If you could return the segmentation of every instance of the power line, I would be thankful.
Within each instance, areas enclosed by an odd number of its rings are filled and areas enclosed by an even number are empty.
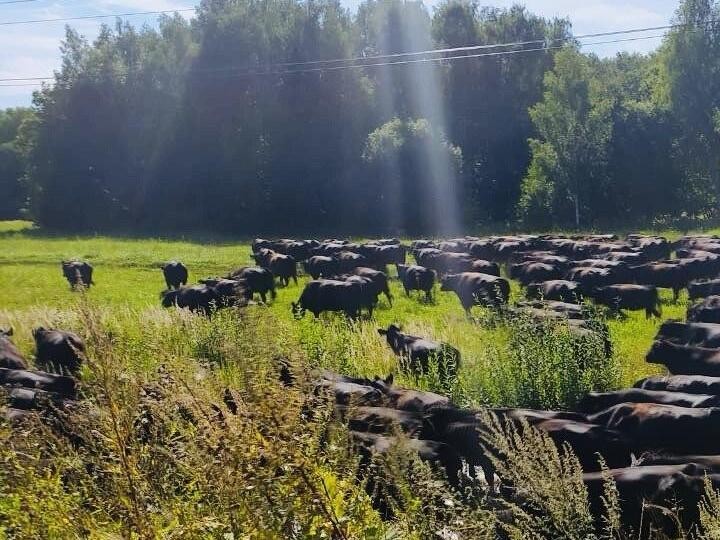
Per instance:
[[[415,59],[398,61],[359,65],[322,67],[293,70],[281,70],[247,73],[228,76],[235,77],[277,75],[295,74],[316,72],[333,71],[373,67],[381,67],[436,62],[442,62],[475,58],[505,56],[527,53],[561,49],[565,45],[556,45],[525,49],[510,51],[500,51],[461,55],[438,58]],[[663,33],[649,36],[643,36],[578,44],[582,47],[643,40],[663,37]],[[19,81],[41,81],[52,80],[53,77],[30,77],[28,78],[0,78],[0,82]],[[40,86],[42,82],[23,82],[25,83],[1,84],[0,86]]]
[[[195,11],[195,8],[178,8],[180,9],[124,13],[100,15],[91,15],[59,18],[47,19],[41,19],[14,21],[0,21],[0,26],[20,25],[41,23],[60,22],[66,22],[98,19],[150,15],[154,15]]]

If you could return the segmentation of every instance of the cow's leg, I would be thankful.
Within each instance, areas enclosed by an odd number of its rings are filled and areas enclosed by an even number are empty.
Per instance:
[[[673,288],[673,296],[674,302],[677,302],[679,297],[680,289],[678,288]]]
[[[432,302],[432,289],[427,289],[425,292],[427,302]]]
[[[266,292],[267,291],[262,291],[258,294],[260,294],[261,299],[263,303],[267,303]]]

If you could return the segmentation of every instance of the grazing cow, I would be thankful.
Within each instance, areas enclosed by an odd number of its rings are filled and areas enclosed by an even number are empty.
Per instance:
[[[74,333],[57,330],[50,330],[40,327],[33,330],[33,335],[36,345],[36,364],[48,370],[61,374],[77,374],[83,361],[85,350],[84,341]]]
[[[388,244],[370,243],[361,245],[359,252],[361,255],[365,256],[370,266],[380,269],[384,269],[388,264],[404,264],[406,259],[406,247],[398,243],[396,244]]]
[[[666,238],[657,236],[647,236],[635,234],[629,234],[626,239],[630,245],[643,254],[649,260],[656,260],[669,259],[671,254],[672,246]]]
[[[685,454],[695,453],[706,454],[720,454],[720,408],[691,408],[653,403],[620,403],[593,415],[588,415],[588,421],[619,432],[628,439],[633,450],[646,451],[660,448],[672,453]]]
[[[707,296],[703,301],[689,307],[687,313],[687,320],[694,322],[716,323],[720,323],[720,295]]]
[[[409,411],[405,411],[384,407],[361,406],[357,407],[348,407],[340,405],[336,405],[335,409],[341,419],[347,423],[350,430],[365,433],[376,433],[380,434],[392,432],[393,429],[398,427],[409,436],[418,436],[423,433],[424,425],[423,415]]]
[[[436,364],[440,378],[445,381],[455,378],[460,365],[461,355],[457,349],[445,343],[432,341],[416,336],[403,333],[398,326],[392,324],[386,329],[378,329],[379,334],[386,337],[386,341],[395,354],[401,359],[401,363],[411,372],[418,374],[427,373],[432,361]]]
[[[28,366],[26,361],[10,338],[13,334],[13,329],[7,330],[0,330],[0,368],[22,370],[26,370]]]
[[[372,283],[372,288],[376,291],[375,296],[379,295],[380,293],[384,294],[387,299],[389,304],[392,306],[392,296],[389,289],[388,278],[387,274],[381,271],[370,268],[362,267],[355,267],[352,272],[354,275],[369,279]]]
[[[355,449],[359,452],[362,460],[361,465],[368,466],[372,457],[385,455],[395,448],[406,449],[412,453],[416,453],[421,460],[429,463],[438,464],[444,469],[448,480],[453,486],[457,484],[462,466],[460,456],[449,446],[439,442],[406,438],[400,438],[370,433],[351,431],[350,437]]]
[[[564,280],[552,280],[539,283],[534,283],[528,284],[526,291],[526,296],[531,299],[538,299],[558,301],[566,303],[577,304],[582,303],[582,295],[579,289],[579,284],[575,282]]]
[[[686,287],[689,281],[686,269],[682,266],[673,262],[660,262],[656,263],[650,263],[643,265],[631,267],[630,271],[633,277],[633,281],[642,285],[653,285],[659,288],[667,288],[672,289],[674,301],[678,300],[680,290]]]
[[[311,281],[307,283],[298,301],[292,303],[292,312],[297,316],[301,316],[306,310],[311,312],[317,318],[324,311],[343,312],[350,318],[358,318],[363,301],[363,288],[356,282],[322,279]]]
[[[471,264],[467,271],[471,272],[488,274],[489,275],[500,276],[500,268],[498,263],[480,259],[474,259]]]
[[[77,398],[78,384],[76,378],[37,371],[17,370],[0,368],[0,386],[31,388],[55,393],[69,399],[73,399]]]
[[[653,316],[660,317],[661,315],[658,293],[656,287],[651,285],[618,284],[594,288],[588,296],[592,297],[597,303],[608,306],[612,309],[618,311],[625,309],[630,310],[645,309],[647,319]]]
[[[216,294],[218,303],[217,307],[246,306],[252,298],[252,294],[248,289],[244,280],[234,280],[222,278],[218,279],[208,279],[200,280],[200,283],[213,289]]]
[[[698,375],[673,375],[669,376],[653,376],[642,379],[635,383],[634,387],[649,390],[653,390],[675,392],[720,396],[720,377],[714,377]]]
[[[465,311],[469,314],[473,305],[497,306],[508,302],[510,290],[509,282],[503,278],[480,273],[469,273],[451,274],[444,277],[441,283],[441,291],[454,291],[458,297]]]
[[[74,261],[61,261],[63,275],[67,280],[71,287],[74,289],[80,286],[88,288],[95,283],[92,278],[93,272],[93,268],[88,262]]]
[[[716,407],[720,406],[720,396],[707,395],[655,390],[649,390],[635,388],[602,393],[598,392],[590,392],[579,402],[578,409],[582,412],[588,414],[596,413],[621,403],[653,403],[669,405],[674,405],[680,407],[699,408]]]
[[[327,256],[312,256],[303,263],[303,268],[313,279],[317,279],[321,277],[327,278],[339,274],[339,263],[335,258]]]
[[[432,291],[435,281],[435,274],[431,269],[417,265],[406,265],[400,264],[396,265],[398,276],[402,284],[406,294],[408,297],[411,290],[415,290],[424,291],[428,302],[432,300]]]
[[[259,294],[263,303],[267,303],[267,293],[269,292],[272,298],[275,299],[277,295],[275,288],[275,283],[273,274],[269,270],[259,267],[246,267],[233,271],[226,279],[239,280],[244,281],[247,288],[252,294]]]
[[[182,286],[186,285],[188,281],[188,268],[181,262],[175,261],[171,261],[162,266],[163,273],[166,283],[168,289],[178,289]]]
[[[338,262],[338,270],[342,273],[350,273],[354,268],[361,267],[368,267],[367,258],[360,254],[349,251],[342,251],[334,255],[334,257]]]
[[[668,341],[661,340],[654,342],[646,357],[646,362],[665,365],[670,373],[674,375],[702,375],[714,377],[720,376],[720,349],[706,348],[674,344]]]
[[[720,294],[720,279],[712,279],[714,280],[695,281],[691,281],[688,285],[689,298],[693,300],[698,298],[702,298]]]
[[[630,529],[636,529],[636,538],[678,538],[684,536],[684,532],[692,529],[699,521],[699,504],[704,494],[707,468],[692,463],[680,465],[637,466],[583,474],[583,480],[587,490],[591,513],[595,516],[606,516],[607,481],[611,479],[618,495],[621,524]],[[720,481],[717,475],[708,475],[707,480],[716,489]],[[678,512],[666,512],[664,508],[678,508]],[[598,527],[603,529],[607,524],[598,522]]]
[[[531,261],[510,266],[509,273],[510,277],[517,280],[524,285],[532,283],[553,280],[559,280],[562,276],[562,271],[558,268],[552,265]]]
[[[280,279],[281,284],[287,286],[291,277],[297,285],[297,265],[295,260],[292,256],[278,253],[269,249],[263,248],[253,255],[256,264],[262,268],[269,270],[274,276]]]
[[[587,296],[595,288],[616,284],[621,281],[616,269],[604,268],[576,267],[578,268],[572,268],[565,274],[564,279],[571,281],[577,282],[582,293]]]
[[[162,306],[168,308],[174,305],[180,308],[186,308],[193,312],[199,312],[209,316],[214,309],[220,308],[222,304],[221,298],[213,287],[205,284],[188,286],[177,289],[162,292]]]
[[[706,323],[685,323],[677,321],[669,321],[662,324],[656,336],[655,340],[666,340],[676,344],[713,348],[720,347],[720,324]]]

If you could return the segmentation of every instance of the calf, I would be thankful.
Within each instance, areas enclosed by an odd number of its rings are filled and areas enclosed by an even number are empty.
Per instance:
[[[687,313],[687,320],[694,322],[716,323],[720,323],[720,295],[713,295],[705,298],[703,301],[689,307]]]
[[[386,337],[386,341],[393,351],[401,360],[405,367],[412,373],[421,374],[428,372],[431,361],[436,363],[440,378],[444,381],[455,379],[460,365],[461,354],[457,349],[445,343],[428,340],[420,337],[402,333],[397,325],[392,324],[386,329],[378,329],[378,333]]]
[[[22,370],[26,370],[28,366],[26,361],[10,338],[13,334],[13,329],[7,330],[0,330],[0,368]]]
[[[60,374],[77,374],[84,359],[85,347],[84,341],[74,333],[57,330],[50,330],[40,327],[32,331],[36,346],[36,365]]]
[[[645,309],[647,319],[653,316],[660,317],[661,315],[658,293],[655,286],[647,285],[620,284],[594,288],[589,294],[596,302],[610,307],[614,310],[619,311],[624,309],[632,310]]]
[[[297,316],[301,316],[306,310],[311,312],[317,318],[324,311],[338,312],[344,312],[348,317],[355,318],[359,315],[363,300],[363,292],[361,286],[357,283],[334,280],[320,279],[307,283],[298,301],[292,303],[292,312]]]
[[[261,249],[253,255],[256,264],[262,268],[269,270],[275,277],[279,278],[281,284],[288,286],[291,277],[295,284],[297,284],[297,265],[295,260],[292,256],[278,253],[269,249]]]
[[[93,268],[88,262],[74,261],[63,261],[61,263],[63,275],[73,289],[80,287],[89,287],[94,284],[92,277],[93,273]]]
[[[441,284],[441,291],[454,291],[458,297],[465,311],[469,314],[473,305],[497,306],[508,302],[510,290],[509,282],[503,278],[480,273],[468,273],[451,274],[443,278]]]
[[[275,288],[275,283],[273,274],[267,269],[256,267],[245,267],[232,272],[227,278],[234,280],[242,280],[251,294],[259,294],[263,302],[267,303],[267,293],[269,292],[272,298],[275,299],[277,295]]]
[[[400,264],[396,266],[399,279],[402,283],[405,292],[408,297],[411,290],[417,290],[425,292],[427,301],[432,301],[432,291],[435,281],[435,274],[432,270],[422,266],[416,265],[404,265]]]
[[[172,261],[162,266],[163,275],[168,289],[177,289],[187,284],[188,280],[188,271],[186,266],[182,262]]]

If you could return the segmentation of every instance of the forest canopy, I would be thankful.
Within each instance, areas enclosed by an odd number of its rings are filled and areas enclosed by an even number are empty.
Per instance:
[[[27,214],[43,227],[56,230],[161,232],[199,230],[241,234],[333,231],[339,234],[438,234],[500,224],[527,228],[673,225],[682,227],[718,221],[720,198],[720,3],[715,0],[683,0],[659,49],[648,55],[622,53],[610,59],[584,53],[567,19],[543,19],[520,7],[487,9],[463,0],[447,0],[431,12],[420,1],[367,0],[352,13],[335,0],[203,0],[192,19],[165,15],[156,28],[136,28],[122,21],[104,28],[92,44],[68,27],[54,83],[35,93],[32,108],[0,110],[0,220]],[[393,65],[372,57],[433,49],[516,42],[543,43],[532,52],[439,62],[411,62]],[[316,61],[363,57],[370,67],[332,70],[348,63]]]

